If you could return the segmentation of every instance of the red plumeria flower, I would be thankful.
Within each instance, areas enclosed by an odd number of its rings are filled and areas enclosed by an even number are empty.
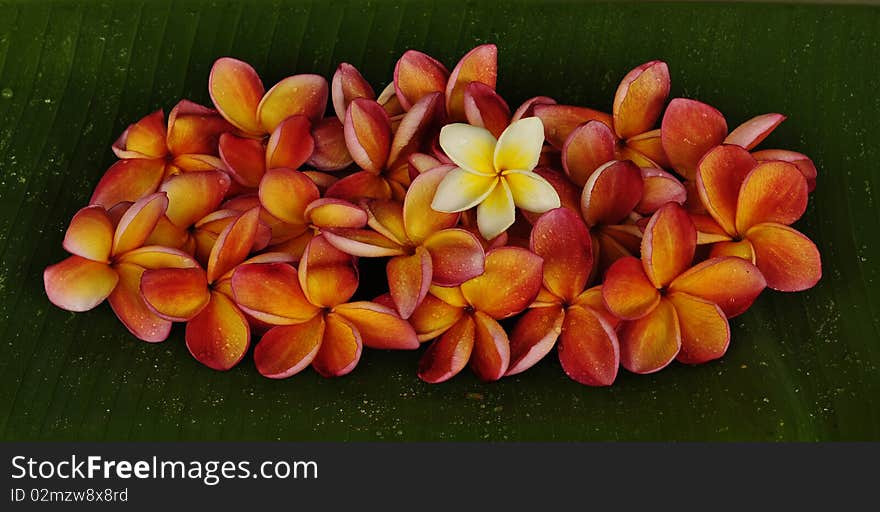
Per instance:
[[[757,116],[743,123],[728,134],[727,123],[723,115],[713,107],[695,100],[680,98],[676,98],[668,105],[661,124],[661,142],[668,159],[669,166],[689,181],[695,178],[698,163],[711,150],[721,144],[736,145],[750,151],[758,145],[786,118],[782,114],[770,113]],[[761,161],[785,161],[795,164],[807,181],[811,191],[815,186],[816,169],[811,160],[806,156],[796,152],[784,150],[763,150],[755,152],[755,158]]]
[[[822,276],[821,257],[814,243],[803,234],[789,226],[802,216],[807,206],[808,194],[808,182],[795,164],[779,161],[758,162],[743,148],[733,145],[722,145],[710,151],[699,163],[696,178],[696,187],[703,204],[720,229],[711,229],[716,235],[709,240],[716,242],[712,247],[711,256],[738,256],[752,262],[760,269],[771,288],[781,291],[800,291],[813,287]]]
[[[533,366],[551,350],[559,339],[558,356],[564,370],[575,381],[589,385],[611,385],[616,377],[619,365],[619,346],[615,329],[619,321],[605,310],[600,286],[587,289],[590,278],[593,254],[590,232],[576,213],[566,208],[559,208],[546,213],[539,218],[531,231],[530,245],[531,251],[543,258],[543,287],[533,305],[518,321],[510,336],[510,365],[505,375],[518,374]]]
[[[541,288],[543,259],[526,249],[515,247],[501,247],[486,253],[485,273],[465,282],[459,287],[432,287],[429,294],[409,319],[422,341],[437,338],[422,356],[419,367],[418,377],[429,383],[443,382],[457,375],[468,363],[479,378],[488,381],[499,380],[508,370],[510,359],[510,349],[508,336],[498,321],[521,312],[532,303]]]
[[[362,170],[340,180],[329,187],[326,193],[327,197],[333,197],[354,201],[364,198],[391,199],[402,200],[410,181],[408,159],[411,154],[424,150],[429,141],[435,136],[442,111],[442,97],[438,94],[430,94],[419,100],[401,119],[395,130],[386,111],[378,102],[364,98],[353,99],[348,106],[344,120],[344,133],[346,146],[354,161]]]
[[[661,114],[670,90],[670,79],[667,64],[661,61],[651,61],[632,70],[622,80],[616,92],[613,104],[613,113],[609,123],[604,120],[592,120],[572,130],[561,149],[562,166],[575,184],[583,186],[594,171],[610,160],[630,160],[641,167],[658,168],[667,164],[660,138],[660,129],[652,130]],[[548,123],[557,120],[553,117],[548,117],[544,110]]]
[[[113,151],[121,159],[108,169],[96,187],[89,203],[103,206],[108,209],[121,202],[133,202],[157,191],[162,182],[169,177],[182,172],[224,170],[224,165],[217,157],[217,141],[221,134],[232,128],[216,111],[183,99],[171,111],[166,128],[163,111],[159,110],[130,125],[113,145]]]
[[[250,344],[250,326],[247,319],[235,302],[232,292],[230,280],[236,267],[246,260],[254,245],[259,227],[259,209],[255,208],[235,217],[220,234],[210,253],[206,270],[200,267],[180,269],[176,268],[159,268],[146,271],[140,283],[140,289],[144,300],[157,315],[169,321],[186,322],[186,345],[192,355],[200,362],[215,370],[227,370],[235,366],[244,356]],[[290,256],[275,254],[261,258],[269,258],[273,261],[290,261]]]
[[[601,291],[608,311],[624,321],[618,331],[621,365],[635,373],[650,373],[662,369],[674,359],[690,364],[702,363],[722,357],[729,346],[730,334],[728,318],[741,314],[750,306],[767,284],[761,273],[752,263],[736,257],[712,258],[692,267],[697,238],[696,230],[687,212],[674,202],[660,208],[647,224],[641,246],[641,259],[630,257],[621,258],[609,268]]]
[[[125,210],[114,224],[114,218],[101,206],[90,206],[82,209],[75,214],[66,232],[63,245],[73,255],[44,271],[45,290],[51,302],[62,309],[79,312],[92,309],[107,299],[118,318],[139,339],[150,342],[164,341],[170,332],[171,322],[155,315],[141,298],[139,290],[142,275],[150,269],[170,267],[182,269],[198,269],[198,263],[188,255],[180,251],[156,246],[142,246],[166,209],[168,201],[163,193],[155,193],[140,199]]]
[[[369,301],[348,302],[358,287],[358,272],[353,258],[330,245],[322,236],[317,236],[308,243],[298,269],[286,263],[246,264],[236,269],[232,277],[232,289],[238,303],[251,316],[273,327],[266,332],[255,348],[254,359],[259,373],[271,378],[288,378],[310,365],[320,374],[327,377],[344,375],[352,371],[359,361],[363,345],[379,349],[416,349],[419,345],[415,330],[391,308]]]
[[[485,254],[479,239],[467,230],[455,228],[460,214],[436,212],[430,206],[438,186],[450,170],[448,167],[439,167],[418,176],[412,183],[402,204],[392,200],[375,200],[364,203],[370,218],[368,224],[375,231],[356,229],[335,229],[325,233],[327,240],[337,248],[353,256],[374,257],[392,256],[386,267],[391,298],[402,318],[408,318],[427,295],[431,284],[447,287],[456,286],[483,273]]]

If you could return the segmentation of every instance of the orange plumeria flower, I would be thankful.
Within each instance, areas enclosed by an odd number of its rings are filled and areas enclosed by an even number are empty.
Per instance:
[[[706,241],[714,242],[710,256],[739,256],[755,264],[763,273],[769,287],[781,291],[801,291],[815,286],[822,274],[820,254],[814,243],[803,234],[789,226],[800,218],[806,210],[808,195],[808,182],[795,164],[781,161],[758,162],[743,147],[732,145],[721,145],[710,151],[697,166],[696,187],[701,201],[716,225],[701,221],[701,230]]]
[[[254,358],[258,371],[269,378],[288,378],[310,365],[323,376],[340,376],[351,372],[359,361],[363,345],[379,349],[413,349],[419,346],[415,330],[391,308],[372,302],[364,301],[348,302],[358,288],[358,272],[353,258],[330,245],[322,235],[308,242],[298,269],[287,263],[259,263],[242,265],[233,272],[231,287],[236,300],[249,315],[266,324],[274,326],[265,333],[255,349]]]
[[[450,170],[448,167],[439,167],[420,175],[412,182],[402,204],[392,200],[375,200],[364,202],[369,218],[368,223],[372,230],[352,229],[336,229],[325,232],[326,239],[337,248],[351,255],[367,257],[391,257],[386,268],[391,298],[402,318],[409,318],[417,306],[424,300],[432,284],[445,287],[456,286],[483,273],[485,254],[480,242],[471,232],[456,228],[460,214],[438,212],[431,209],[430,205],[438,186]]]
[[[650,373],[662,369],[674,359],[690,364],[701,363],[721,357],[726,352],[730,339],[729,318],[743,313],[767,285],[761,273],[752,263],[736,257],[712,258],[692,267],[696,246],[697,232],[687,212],[676,203],[669,203],[658,210],[647,224],[641,246],[641,258],[627,257],[619,259],[608,270],[601,291],[607,310],[624,321],[619,327],[620,357],[622,366],[635,373]]]
[[[106,299],[117,316],[133,335],[145,341],[154,342],[163,341],[170,334],[171,322],[156,315],[143,300],[140,293],[141,277],[147,270],[161,268],[175,268],[184,271],[198,269],[198,263],[188,255],[180,251],[158,246],[142,246],[167,207],[168,200],[164,193],[155,193],[142,198],[130,206],[116,209],[109,213],[101,206],[88,206],[78,211],[73,217],[65,235],[63,246],[73,255],[44,270],[44,284],[49,300],[62,309],[79,312],[91,310]]]
[[[525,249],[516,247],[501,247],[487,252],[484,274],[463,283],[460,287],[442,287],[432,286],[430,292],[409,319],[422,341],[437,338],[424,353],[419,365],[419,378],[430,383],[443,382],[457,375],[468,363],[480,379],[490,381],[500,379],[507,371],[510,361],[510,343],[506,333],[498,321],[521,312],[532,303],[541,288],[543,263],[541,257]]]

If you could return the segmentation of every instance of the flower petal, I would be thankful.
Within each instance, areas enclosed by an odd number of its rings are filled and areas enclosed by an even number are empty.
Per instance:
[[[747,176],[757,163],[745,149],[735,145],[722,145],[713,149],[702,158],[697,167],[696,182],[696,189],[703,205],[709,213],[728,234],[736,234],[735,218],[740,187]]]
[[[241,214],[233,221],[219,234],[218,238],[211,251],[207,266],[207,273],[208,281],[212,283],[246,259],[256,240],[259,223],[259,208],[254,208]]]
[[[629,256],[618,259],[607,271],[602,288],[602,293],[605,304],[610,312],[621,319],[632,320],[643,317],[652,311],[657,305],[661,298],[656,288],[649,280],[640,261],[634,257]]]
[[[790,292],[806,290],[814,286],[822,276],[821,256],[814,243],[799,231],[781,224],[763,223],[752,227],[745,235],[754,248],[756,265],[765,278],[768,286],[774,290]]]
[[[190,255],[180,250],[159,246],[144,246],[137,249],[127,252],[119,257],[115,262],[139,266],[145,269],[176,268],[194,268],[199,266],[195,259]]]
[[[345,143],[344,128],[342,122],[338,119],[333,117],[324,119],[312,124],[311,134],[314,144],[312,153],[307,163],[311,166],[324,171],[335,171],[343,169],[354,163]]]
[[[497,319],[509,317],[525,309],[537,295],[541,287],[543,260],[538,256],[528,250],[516,247],[501,247],[488,252],[486,256],[485,273],[462,284],[461,291],[465,298],[476,310],[481,311]]]
[[[436,232],[426,240],[422,246],[431,254],[433,283],[442,286],[456,286],[483,273],[485,265],[485,255],[483,247],[479,240],[471,233],[463,229],[451,228]]]
[[[647,275],[656,288],[662,288],[668,284],[691,265],[695,253],[697,236],[695,227],[686,211],[679,205],[675,203],[668,203],[657,211],[652,217],[645,229],[641,245],[641,251],[643,266]]]
[[[593,386],[610,386],[616,378],[620,362],[620,350],[617,336],[613,327],[601,315],[589,308],[578,306],[571,306],[566,312],[558,347],[558,355],[564,371],[572,379],[582,384]]]
[[[620,358],[622,366],[633,373],[644,374],[655,372],[667,366],[678,354],[682,344],[679,320],[675,309],[670,301],[662,299],[650,313],[640,319],[624,323],[618,335],[620,347]]]
[[[134,202],[156,191],[162,181],[165,171],[165,161],[161,159],[129,159],[118,161],[107,170],[97,185],[89,201],[89,205],[99,205],[109,209],[122,201]]]
[[[538,105],[534,107],[535,116],[542,121],[547,142],[557,149],[561,150],[569,136],[577,127],[594,120],[602,122],[608,126],[612,125],[611,115],[588,108],[565,105],[552,105]]]
[[[244,264],[237,266],[232,276],[231,285],[235,300],[242,310],[258,320],[271,325],[287,325],[299,323],[309,320],[320,312],[319,308],[311,304],[306,297],[299,283],[297,269],[286,263],[264,263],[262,264]]]
[[[256,113],[265,133],[272,133],[282,121],[291,116],[302,115],[306,117],[311,121],[317,121],[322,118],[328,101],[329,89],[326,79],[319,75],[311,74],[293,75],[282,80],[266,92],[259,104]]]
[[[166,139],[166,128],[163,110],[158,110],[141,119],[128,127],[112,146],[113,151],[120,159],[141,158],[162,158],[167,154]]]
[[[715,303],[721,307],[727,317],[732,318],[746,311],[765,287],[766,283],[763,274],[751,263],[738,257],[720,257],[707,260],[693,267],[674,280],[669,287],[669,292],[680,292]]]
[[[103,207],[95,205],[80,209],[72,218],[64,237],[63,247],[72,254],[98,262],[108,262],[111,251],[114,233],[114,226],[109,216]]]
[[[140,291],[147,305],[159,316],[170,321],[185,322],[197,315],[208,303],[210,299],[210,293],[207,286],[206,274],[200,267],[192,268],[167,268],[146,270],[142,276],[140,284]]]
[[[233,125],[243,131],[254,135],[262,133],[262,128],[256,117],[257,109],[264,94],[264,87],[255,70],[248,64],[240,60],[224,57],[215,61],[209,76],[209,92],[215,106],[222,116]]]
[[[333,197],[353,202],[358,202],[362,199],[390,199],[392,196],[392,190],[390,185],[383,177],[369,171],[359,171],[339,180],[329,187],[325,193],[325,197]]]
[[[476,47],[463,56],[452,71],[446,85],[446,108],[451,122],[462,121],[466,119],[464,108],[464,92],[467,85],[473,82],[480,82],[494,89],[497,81],[497,47],[493,44],[485,44]]]
[[[735,128],[724,140],[724,144],[732,144],[740,146],[747,150],[751,150],[758,145],[782,122],[786,119],[786,116],[776,113],[769,113],[754,117]]]
[[[523,119],[511,124],[502,133],[496,144],[493,157],[494,167],[498,172],[511,170],[530,171],[534,169],[539,160],[544,141],[544,127],[540,119],[532,117]]]
[[[331,314],[339,315],[355,326],[360,334],[364,344],[370,348],[386,350],[407,350],[419,348],[419,341],[413,327],[392,309],[373,302],[361,301],[343,304],[335,307]]]
[[[543,272],[543,285],[557,296],[569,302],[585,289],[593,263],[593,251],[589,231],[577,214],[566,208],[559,208],[550,211],[541,216],[533,226],[530,239],[530,250],[544,259]]]
[[[806,210],[808,195],[808,186],[806,180],[796,166],[786,162],[774,161],[759,164],[750,172],[740,187],[736,213],[736,228],[739,233],[744,233],[754,225],[765,222],[772,222],[787,225],[791,224],[800,218]]]
[[[392,258],[388,261],[386,269],[390,293],[401,317],[405,319],[410,317],[415,309],[427,295],[432,279],[432,260],[431,255],[424,247],[417,247],[414,254],[397,256]]]
[[[811,193],[816,187],[817,170],[814,164],[810,158],[800,153],[792,151],[772,149],[768,150],[757,151],[751,154],[758,162],[773,161],[783,161],[795,164],[807,180],[808,184],[808,188]]]
[[[172,322],[161,318],[155,314],[145,302],[140,292],[140,281],[145,270],[141,267],[135,265],[122,263],[114,266],[119,281],[108,298],[109,304],[118,318],[134,336],[144,341],[151,342],[160,342],[166,339],[170,333]]]
[[[287,169],[270,169],[263,177],[259,185],[259,193],[260,203],[268,213],[286,223],[297,225],[306,225],[305,212],[309,204],[320,198],[320,192],[312,180],[306,175],[298,171]]]
[[[358,270],[352,257],[331,245],[323,234],[313,238],[306,247],[299,266],[298,275],[300,284],[309,302],[319,307],[332,307],[348,301],[357,289],[358,285]]]
[[[561,332],[565,313],[560,305],[552,305],[547,307],[541,307],[530,309],[518,320],[510,336],[510,363],[505,376],[518,374],[532,367],[550,352]]]
[[[510,110],[506,102],[494,89],[480,82],[473,82],[465,86],[463,102],[465,114],[468,124],[485,128],[496,138],[500,136],[510,123]]]
[[[453,213],[464,211],[484,202],[498,186],[500,180],[494,175],[490,176],[478,175],[460,168],[454,168],[445,175],[438,185],[431,204],[432,209],[440,212]],[[511,206],[513,206],[511,197]]]
[[[438,123],[442,118],[443,99],[441,93],[432,93],[419,100],[400,120],[395,131],[387,161],[387,168],[392,169],[406,165],[410,155],[418,151],[426,150],[439,127]]]
[[[275,327],[266,332],[254,349],[254,361],[258,371],[266,377],[278,379],[287,378],[303,370],[314,360],[320,349],[325,333],[325,321],[323,315],[318,315],[307,322],[295,325]],[[337,337],[340,331],[336,331]]]
[[[528,117],[535,117],[534,108],[540,105],[553,105],[557,102],[552,98],[545,96],[536,96],[526,100],[516,109],[511,118],[511,122],[514,122],[520,119]]]
[[[303,165],[311,156],[314,150],[315,144],[310,132],[311,124],[306,116],[297,115],[286,118],[278,124],[268,140],[265,153],[266,169],[282,168],[296,169]]]
[[[614,160],[607,163],[597,169],[587,181],[583,190],[580,203],[582,215],[588,226],[617,224],[629,215],[642,198],[644,185],[640,169],[630,161],[618,161]]]
[[[727,134],[727,124],[722,114],[713,107],[695,100],[676,98],[671,101],[667,108],[662,121],[661,129],[662,145],[672,167],[687,179],[693,179],[699,161],[709,150],[723,142]]]
[[[393,81],[394,90],[397,98],[404,110],[408,110],[417,102],[425,96],[432,93],[443,93],[447,84],[449,73],[445,66],[435,59],[421,52],[414,50],[409,50],[403,54],[395,65]]]
[[[499,323],[491,317],[477,310],[473,316],[475,327],[475,341],[470,362],[470,366],[479,379],[486,381],[495,381],[504,376],[507,371],[510,361],[510,350],[509,341],[506,333]]]
[[[441,335],[459,320],[464,313],[463,308],[446,302],[429,293],[409,318],[408,320],[415,330],[420,341],[424,341],[433,339]]]
[[[340,119],[344,119],[347,110],[349,105],[354,99],[363,98],[373,101],[376,97],[374,90],[354,65],[342,62],[337,68],[333,76],[331,83],[331,92],[332,102],[336,116]]]
[[[642,168],[641,171],[644,184],[642,198],[635,208],[637,212],[648,215],[654,212],[666,203],[673,202],[683,205],[687,199],[687,190],[683,184],[671,174],[656,168]]]
[[[755,263],[755,254],[751,243],[747,239],[738,241],[721,241],[713,243],[709,255],[710,258],[729,256],[737,257],[745,260],[753,264]]]
[[[364,229],[335,228],[333,229],[323,229],[322,234],[328,243],[337,249],[352,256],[373,258],[395,256],[406,254],[405,250],[396,242],[375,231]]]
[[[168,204],[168,199],[165,193],[156,193],[147,196],[137,201],[124,213],[119,222],[114,233],[112,255],[119,255],[141,246],[153,230],[161,217],[165,214]]]
[[[622,80],[616,92],[613,105],[614,130],[619,137],[625,139],[642,133],[651,129],[655,124],[662,111],[670,90],[670,78],[667,63],[660,61],[651,61],[632,70]]]
[[[179,174],[169,178],[160,186],[160,191],[166,193],[168,200],[168,206],[165,213],[168,219],[176,226],[182,228],[188,228],[210,213],[216,210],[223,200],[231,184],[231,180],[226,173],[219,171],[197,171]]]
[[[681,349],[677,357],[678,361],[687,364],[700,364],[722,357],[727,350],[730,340],[730,330],[727,318],[719,306],[712,302],[683,293],[670,293],[667,298],[674,306],[678,317],[681,335]]]
[[[231,131],[234,129],[217,111],[184,99],[177,103],[170,113],[168,121],[167,146],[171,154],[176,155],[195,154],[216,155],[219,136],[223,133]]]
[[[57,306],[68,311],[80,312],[92,309],[101,303],[109,296],[116,286],[119,278],[116,272],[106,264],[74,255],[46,268],[43,275],[45,291],[50,301]]]
[[[361,98],[351,102],[345,116],[344,129],[346,145],[354,161],[365,170],[377,173],[383,169],[388,159],[391,146],[392,131],[390,121],[386,112],[377,102]]]
[[[629,154],[641,155],[643,159],[647,158],[657,166],[665,168],[671,167],[662,145],[661,129],[657,129],[648,131],[630,138],[626,140],[625,147]]]
[[[305,211],[306,222],[315,227],[324,229],[337,228],[361,228],[367,225],[368,215],[365,210],[347,201],[334,198],[322,198],[311,202]]]
[[[475,344],[476,328],[473,318],[469,315],[464,315],[444,333],[439,340],[433,342],[423,354],[419,362],[418,377],[422,380],[429,383],[438,383],[446,381],[458,374],[467,364],[470,359]]]
[[[497,141],[487,129],[459,123],[444,125],[440,133],[439,142],[443,150],[450,159],[462,169],[475,174],[489,176],[494,176],[496,172],[494,163]]]
[[[584,186],[590,176],[605,163],[615,159],[615,150],[617,143],[617,139],[611,128],[599,121],[590,121],[585,124],[574,129],[566,140],[562,148],[562,166],[569,177],[577,186]]]
[[[489,195],[481,201],[477,209],[477,222],[480,233],[485,239],[490,240],[500,235],[515,222],[515,216],[516,208],[511,191],[506,179],[500,179]],[[443,187],[443,182],[438,190],[438,198]]]
[[[250,188],[257,187],[266,170],[266,151],[261,141],[253,139],[238,137],[230,133],[223,133],[219,139],[219,155],[235,181],[245,187]]]
[[[432,208],[432,203],[440,184],[449,173],[449,168],[439,168],[427,171],[416,177],[412,182],[407,192],[403,205],[402,214],[403,224],[406,238],[416,243],[420,243],[436,232],[456,226],[460,214],[440,212]]]
[[[532,171],[507,171],[503,176],[503,181],[509,186],[514,204],[522,210],[534,213],[543,213],[561,206],[561,201],[554,187],[540,175]]]
[[[325,377],[336,377],[348,374],[356,367],[362,353],[363,343],[361,335],[357,327],[341,316],[331,313],[325,316],[325,327],[320,347],[312,363],[313,368],[321,375]]]

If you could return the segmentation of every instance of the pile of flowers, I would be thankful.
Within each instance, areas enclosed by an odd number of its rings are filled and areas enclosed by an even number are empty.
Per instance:
[[[786,118],[779,114],[761,114],[730,131],[721,112],[694,99],[668,99],[671,77],[664,61],[645,62],[622,78],[609,113],[537,96],[513,110],[496,91],[498,49],[492,44],[471,49],[452,69],[424,53],[408,50],[397,62],[391,83],[378,94],[353,65],[341,63],[329,83],[319,75],[288,76],[267,90],[251,65],[232,58],[217,59],[207,82],[214,109],[183,100],[166,116],[158,110],[128,127],[111,148],[120,159],[105,172],[86,207],[75,213],[62,242],[70,257],[44,270],[45,291],[53,304],[70,311],[87,311],[106,301],[131,334],[149,343],[166,340],[174,322],[185,322],[185,342],[192,356],[211,369],[228,370],[241,362],[256,337],[253,358],[259,373],[271,378],[287,378],[310,366],[323,376],[341,376],[355,370],[364,348],[423,350],[417,375],[430,384],[448,380],[469,366],[480,379],[491,381],[528,370],[555,348],[565,374],[585,385],[611,385],[621,366],[634,373],[653,373],[672,363],[698,364],[723,357],[730,341],[729,319],[745,312],[766,287],[789,293],[813,287],[822,275],[817,246],[791,226],[804,214],[817,172],[808,156],[785,149],[754,149]],[[374,300],[353,300],[360,282],[361,261],[382,258],[387,286],[359,293]]]

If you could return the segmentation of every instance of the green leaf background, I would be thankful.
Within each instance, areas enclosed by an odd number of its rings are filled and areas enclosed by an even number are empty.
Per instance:
[[[6,440],[276,440],[877,440],[880,436],[880,331],[877,263],[880,259],[878,147],[880,10],[865,6],[494,2],[291,2],[160,1],[0,2],[0,398],[0,435]],[[317,72],[329,77],[341,60],[355,64],[378,89],[389,81],[396,58],[409,47],[423,50],[452,66],[468,48],[487,41],[499,44],[500,90],[512,105],[539,93],[565,102],[608,109],[618,81],[630,68],[650,59],[665,59],[671,67],[674,96],[695,97],[722,109],[732,127],[755,114],[778,111],[790,117],[761,147],[782,147],[810,154],[820,170],[818,187],[798,228],[813,238],[823,253],[825,277],[816,288],[802,294],[765,293],[748,313],[733,320],[733,344],[723,360],[697,367],[675,365],[651,377],[622,373],[611,389],[580,387],[563,375],[554,353],[526,374],[485,385],[466,373],[444,385],[430,386],[416,380],[417,353],[366,352],[357,370],[346,378],[326,380],[309,371],[283,382],[260,378],[249,358],[231,372],[215,373],[189,357],[179,327],[164,344],[146,344],[131,337],[106,305],[81,315],[55,309],[43,295],[42,268],[62,258],[62,230],[114,158],[109,146],[127,124],[162,106],[167,110],[181,97],[207,103],[207,74],[214,59],[228,54],[252,62],[268,84],[295,72]]]

